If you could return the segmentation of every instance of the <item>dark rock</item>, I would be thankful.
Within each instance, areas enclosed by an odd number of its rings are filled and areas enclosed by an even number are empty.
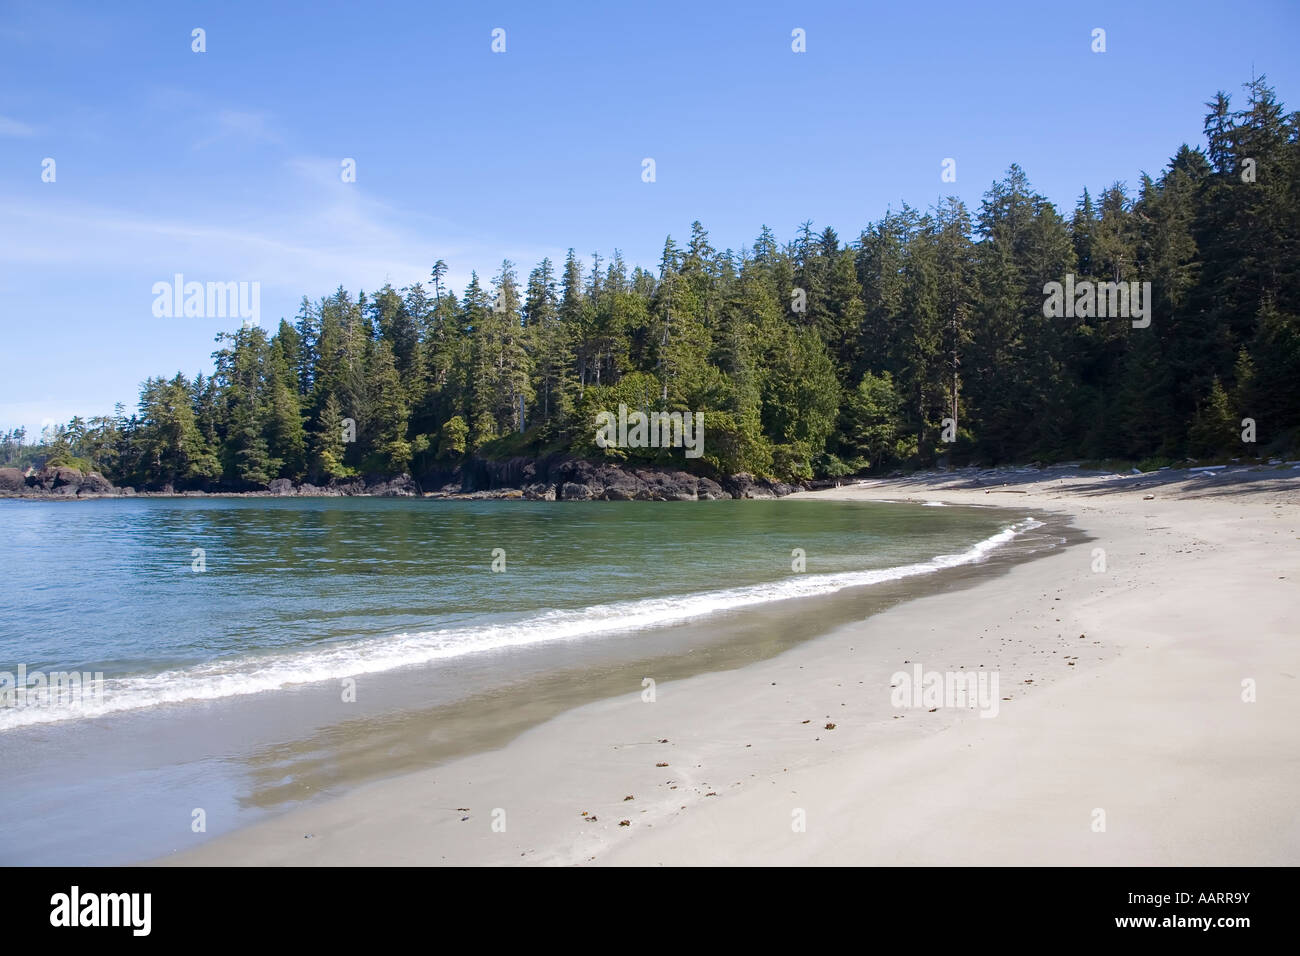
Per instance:
[[[672,468],[599,462],[570,458],[560,452],[538,458],[520,456],[503,460],[469,458],[453,468],[439,465],[419,475],[421,487],[439,489],[438,493],[498,497],[503,489],[520,489],[522,497],[532,500],[640,500],[673,501],[715,500],[728,497],[774,498],[800,490],[800,486],[740,475],[717,481]]]
[[[589,485],[576,482],[564,482],[559,488],[557,496],[557,500],[591,500],[594,496],[592,489]]]
[[[553,457],[537,459],[519,456],[506,460],[488,460],[476,458],[467,459],[460,467],[460,491],[465,493],[510,487],[519,488],[542,480]],[[451,473],[436,473],[430,476],[433,480],[426,479],[426,484],[446,484]]]
[[[722,486],[736,498],[761,499],[769,499],[784,496],[799,490],[796,486],[767,479],[757,479],[745,472],[723,479]]]
[[[391,479],[375,483],[367,486],[366,493],[374,496],[387,497],[410,497],[419,495],[419,487],[409,475],[399,475]]]
[[[769,492],[765,493],[761,485],[749,473],[739,473],[723,479],[723,487],[735,498],[766,498],[775,497]]]
[[[23,472],[16,468],[0,468],[0,493],[17,493],[27,489],[27,484]]]
[[[281,496],[291,496],[295,494],[294,484],[289,479],[279,478],[271,481],[268,486],[268,490],[272,495]]]
[[[597,479],[598,483],[592,485],[593,494],[598,494],[607,500],[635,500],[644,487],[643,483],[634,475],[615,467],[605,466],[600,469]],[[600,491],[595,491],[598,486]]]
[[[90,473],[83,477],[77,493],[82,496],[89,495],[112,494],[115,490],[109,481],[97,473]]]
[[[646,469],[641,473],[646,492],[646,500],[669,501],[679,501],[697,500],[698,496],[699,479],[695,476],[679,471]]]
[[[52,466],[30,473],[25,477],[25,482],[29,489],[47,492],[70,486],[74,495],[84,476],[78,469],[61,466]]]
[[[699,500],[718,500],[731,497],[731,495],[719,484],[711,479],[702,477],[698,479],[697,496]]]
[[[79,487],[84,477],[79,469],[61,466],[57,466],[50,470],[53,475],[52,487],[56,490],[60,488],[70,486],[75,489]]]
[[[648,470],[642,473],[640,500],[670,500],[672,495],[673,483],[662,473]]]
[[[328,487],[327,493],[342,495],[361,495],[366,493],[366,487],[364,482],[359,479],[350,479],[346,480],[332,479]]]

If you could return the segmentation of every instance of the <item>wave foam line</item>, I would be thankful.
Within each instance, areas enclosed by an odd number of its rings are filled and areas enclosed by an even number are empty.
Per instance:
[[[102,700],[76,707],[0,707],[0,731],[27,725],[93,717],[173,703],[214,700],[277,690],[296,685],[339,680],[496,650],[630,632],[674,624],[720,612],[785,600],[831,594],[846,588],[878,584],[977,562],[1021,533],[1042,525],[1028,517],[957,554],[939,555],[923,562],[888,568],[793,577],[774,582],[665,598],[651,598],[592,606],[583,609],[546,611],[518,622],[398,634],[391,637],[367,639],[290,655],[226,660],[147,676],[104,681]]]

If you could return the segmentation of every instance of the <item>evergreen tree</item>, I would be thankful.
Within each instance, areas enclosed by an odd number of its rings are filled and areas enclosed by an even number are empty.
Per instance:
[[[269,337],[257,327],[219,335],[213,375],[146,380],[136,413],[72,420],[29,446],[14,432],[0,437],[3,462],[66,462],[144,487],[256,489],[279,477],[326,482],[364,473],[442,473],[468,455],[518,454],[524,448],[631,461],[681,464],[716,476],[733,470],[798,479],[910,464],[1224,455],[1249,458],[1256,448],[1241,441],[1242,419],[1253,419],[1263,454],[1300,454],[1300,125],[1261,75],[1247,84],[1240,110],[1221,92],[1206,106],[1204,150],[1183,144],[1161,172],[1082,195],[1064,218],[1015,164],[987,190],[975,216],[951,196],[928,211],[892,208],[845,245],[834,229],[803,222],[786,245],[765,225],[749,249],[718,251],[702,223],[693,222],[683,248],[667,237],[656,271],[596,254],[587,270],[571,248],[558,275],[549,258],[535,266],[521,290],[512,262],[504,262],[486,290],[475,272],[458,296],[444,260],[435,261],[427,283],[309,299]],[[664,449],[597,449],[591,418],[621,403],[645,410],[705,413],[708,438],[704,458],[685,462]],[[1086,312],[1046,317],[1044,294],[1071,274],[1080,283],[1149,283],[1148,326]],[[946,443],[945,420],[956,420],[957,443]],[[350,418],[357,440],[345,443],[343,420]]]

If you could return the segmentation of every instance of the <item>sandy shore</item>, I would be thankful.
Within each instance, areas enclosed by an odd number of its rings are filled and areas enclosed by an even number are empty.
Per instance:
[[[192,864],[1120,864],[1300,864],[1300,824],[1293,811],[1300,768],[1300,470],[1288,469],[1121,476],[1067,470],[969,471],[859,484],[800,496],[963,503],[1061,511],[1092,538],[967,589],[918,598],[749,667],[657,684],[652,704],[639,690],[575,709],[527,731],[503,748],[370,785],[225,836],[161,862]],[[894,707],[890,679],[919,665],[927,672],[987,671],[998,675],[998,715],[988,720],[969,708]],[[1243,682],[1253,682],[1255,701],[1243,701]]]

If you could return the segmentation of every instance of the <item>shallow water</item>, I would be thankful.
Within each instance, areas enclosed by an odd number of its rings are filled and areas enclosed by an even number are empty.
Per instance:
[[[932,586],[956,585],[1060,542],[1059,531],[1021,513],[990,509],[822,501],[618,502],[567,503],[364,499],[156,499],[60,503],[0,502],[0,523],[8,543],[0,552],[0,670],[104,672],[99,700],[0,707],[0,757],[11,770],[0,798],[0,814],[25,851],[0,850],[0,862],[121,862],[154,856],[363,780],[424,766],[468,750],[499,745],[527,726],[586,699],[639,689],[643,674],[662,681],[764,657]],[[195,808],[203,808],[208,829],[196,835],[189,824]],[[494,548],[503,550],[505,571],[493,572]],[[205,570],[196,572],[194,548],[202,548]],[[801,548],[806,570],[792,571]]]

